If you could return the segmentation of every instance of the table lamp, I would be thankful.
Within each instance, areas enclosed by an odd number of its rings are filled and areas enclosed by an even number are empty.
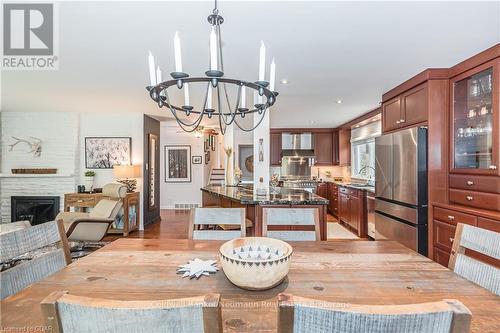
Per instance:
[[[114,175],[117,179],[117,182],[127,185],[128,192],[134,192],[137,186],[137,180],[140,176],[140,167],[137,165],[114,165],[113,170]]]

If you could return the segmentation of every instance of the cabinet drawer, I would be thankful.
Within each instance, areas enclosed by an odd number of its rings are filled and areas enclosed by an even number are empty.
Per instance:
[[[91,207],[95,206],[96,202],[96,198],[93,196],[87,197],[75,195],[71,195],[66,197],[66,203],[68,206],[77,207]]]
[[[463,190],[449,189],[449,198],[450,202],[454,202],[460,204],[480,208],[490,210],[495,210],[500,211],[500,194],[496,194]]]
[[[450,255],[450,251],[446,251],[439,248],[434,248],[434,261],[446,267],[448,267]]]
[[[476,191],[494,193],[500,193],[500,177],[479,176],[457,175],[450,175],[449,182],[449,187],[456,189],[462,189]]]
[[[485,229],[500,233],[500,221],[490,219],[479,217],[478,218],[477,226]]]
[[[451,251],[452,246],[456,228],[455,226],[435,220],[434,219],[433,228],[434,246],[437,246],[445,250]]]
[[[458,223],[470,224],[471,225],[476,225],[477,220],[476,216],[450,210],[437,207],[434,207],[434,216],[433,218],[437,220],[455,225]]]

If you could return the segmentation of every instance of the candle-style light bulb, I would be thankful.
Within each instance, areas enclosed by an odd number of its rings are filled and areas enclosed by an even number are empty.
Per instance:
[[[182,72],[182,66],[181,51],[181,47],[180,40],[178,32],[176,32],[174,38],[174,45],[175,65],[175,71],[178,72]]]
[[[184,83],[183,85],[184,89],[184,105],[186,106],[190,106],[189,90],[189,85],[188,83]]]
[[[247,87],[243,86],[241,88],[240,106],[240,108],[246,108],[246,88]]]
[[[162,74],[161,70],[158,65],[156,71],[156,84],[158,84],[162,82]]]
[[[253,92],[253,102],[254,106],[261,103],[259,103],[259,98],[258,98],[259,96],[257,91],[255,89]]]
[[[264,81],[265,79],[265,52],[266,54],[265,46],[263,41],[261,41],[260,51],[259,62],[259,73],[258,80],[260,81]]]
[[[207,102],[207,109],[212,109],[212,87],[210,86],[208,87]]]
[[[210,70],[218,70],[218,63],[217,58],[218,60],[217,41],[217,37],[215,27],[212,27],[210,35]]]
[[[149,70],[150,82],[150,86],[152,86],[156,85],[156,80],[155,69],[154,58],[150,50],[149,52],[148,58]]]
[[[274,58],[273,57],[270,67],[270,76],[269,83],[270,81],[269,89],[272,91],[274,91],[275,87],[275,80],[276,72],[275,74],[276,68],[276,66]]]

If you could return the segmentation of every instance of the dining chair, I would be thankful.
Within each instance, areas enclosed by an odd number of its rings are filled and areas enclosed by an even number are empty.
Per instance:
[[[71,257],[67,240],[62,221],[51,221],[0,235],[0,261],[3,263],[9,263],[15,260],[20,256],[32,251],[40,249],[56,243],[56,249],[47,248],[47,250],[33,255],[31,259],[26,261],[22,261],[18,264],[4,271],[0,272],[0,278],[1,300],[14,294],[28,286],[51,275],[71,263]]]
[[[197,297],[163,300],[139,300],[129,301],[93,298],[68,294],[68,291],[56,291],[45,298],[41,303],[41,308],[47,327],[52,327],[54,333],[70,333],[74,332],[83,333],[105,332],[110,333],[151,333],[155,332],[190,333],[202,332],[209,333],[218,333],[222,332],[221,308],[219,302],[220,294],[208,294]]]
[[[262,235],[265,237],[275,238],[287,241],[311,241],[320,240],[319,213],[318,208],[279,208],[263,207],[263,228]],[[268,226],[280,226],[284,227],[293,226],[313,226],[315,231],[305,230],[269,230]]]
[[[448,267],[457,274],[489,290],[497,295],[500,295],[500,269],[483,261],[478,260],[467,255],[466,250],[472,250],[490,258],[499,263],[500,257],[500,233],[484,229],[469,225],[458,223],[456,229],[450,258]]]
[[[470,330],[471,313],[459,300],[446,300],[428,303],[401,305],[359,305],[343,303],[335,303],[283,294],[278,294],[278,333],[334,332],[343,333],[426,333],[430,332],[437,333],[466,333]]]
[[[190,224],[188,234],[188,239],[209,240],[228,240],[246,236],[246,229],[245,208],[191,208]],[[206,229],[198,230],[197,228],[201,226],[217,226],[220,225],[240,225],[240,230],[210,230]]]

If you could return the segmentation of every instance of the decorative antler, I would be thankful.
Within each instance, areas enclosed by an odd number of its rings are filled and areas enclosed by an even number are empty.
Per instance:
[[[42,140],[35,137],[28,137],[32,139],[32,141],[27,140],[16,137],[12,137],[12,138],[17,141],[9,145],[9,151],[12,151],[15,146],[20,143],[25,143],[30,147],[30,151],[27,153],[33,153],[35,157],[40,157],[42,150]]]

